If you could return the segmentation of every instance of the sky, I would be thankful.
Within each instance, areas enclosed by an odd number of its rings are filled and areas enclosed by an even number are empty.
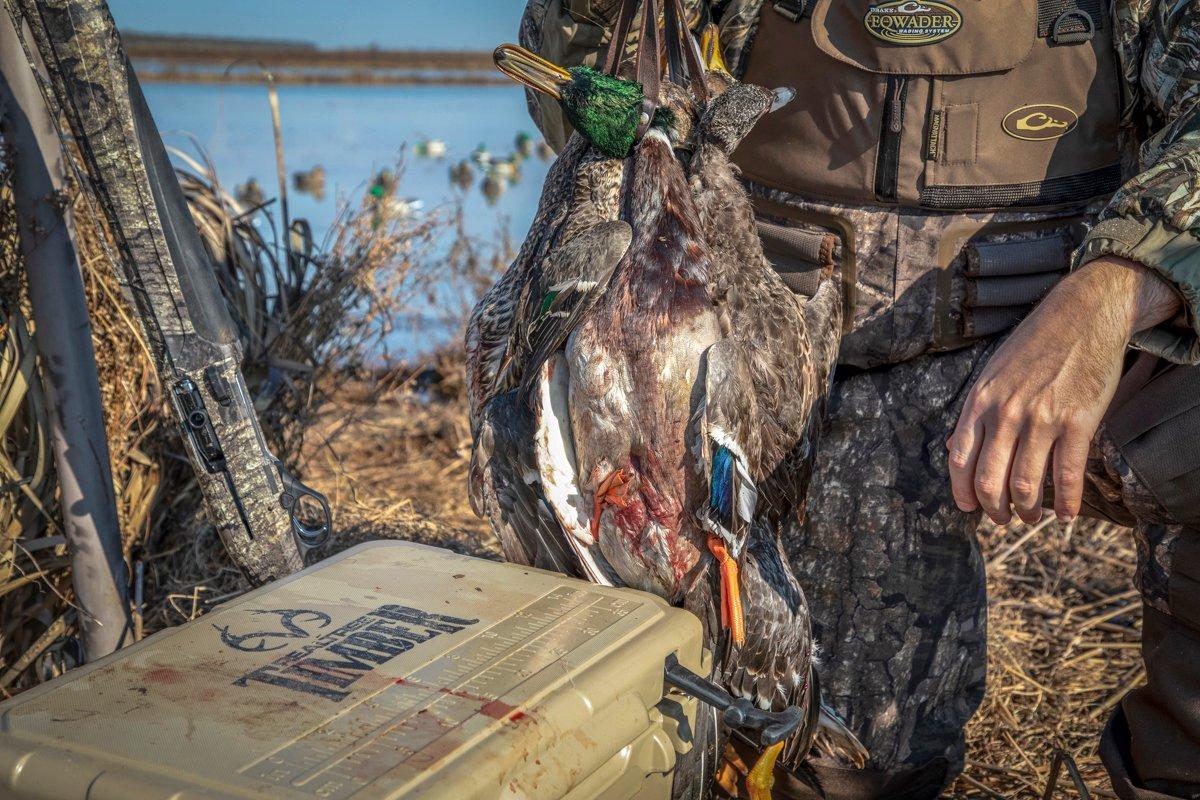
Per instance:
[[[514,41],[525,0],[307,0],[109,0],[109,6],[120,29],[140,32],[305,40],[329,47],[377,45],[384,48],[490,50],[502,42]]]

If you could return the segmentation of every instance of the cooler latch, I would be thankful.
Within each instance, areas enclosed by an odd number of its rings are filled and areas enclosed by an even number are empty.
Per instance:
[[[675,656],[671,654],[667,657],[665,665],[665,683],[705,703],[722,713],[722,719],[729,728],[739,731],[758,746],[767,747],[789,738],[799,729],[806,719],[805,715],[798,707],[790,706],[779,712],[771,712],[759,708],[748,699],[732,697],[727,691],[703,677],[692,672],[679,664]]]

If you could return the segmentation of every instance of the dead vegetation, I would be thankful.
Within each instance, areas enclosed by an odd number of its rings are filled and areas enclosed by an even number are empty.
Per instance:
[[[303,223],[281,225],[272,207],[242,208],[202,163],[191,161],[181,175],[199,225],[216,260],[223,293],[243,335],[246,372],[272,448],[305,479],[328,494],[335,510],[337,533],[327,552],[375,537],[411,539],[496,558],[495,539],[469,509],[465,489],[469,443],[460,352],[445,352],[420,365],[390,366],[383,357],[395,328],[432,301],[437,283],[450,277],[471,288],[494,277],[502,257],[461,236],[451,213],[402,222],[369,200],[345,210],[324,246],[312,242]],[[953,788],[953,797],[1041,797],[1056,749],[1074,756],[1094,796],[1112,796],[1095,755],[1098,732],[1119,697],[1142,678],[1137,650],[1141,607],[1130,583],[1136,554],[1128,531],[1106,525],[1049,523],[983,530],[991,590],[989,692],[969,731],[968,768]],[[200,499],[100,232],[81,197],[75,201],[127,560],[143,602],[140,612],[145,633],[194,618],[247,588],[202,516]],[[11,694],[59,674],[78,660],[68,556],[59,528],[53,463],[46,438],[46,412],[38,378],[10,206],[0,187],[0,600],[0,689]],[[1055,797],[1077,796],[1064,773]]]

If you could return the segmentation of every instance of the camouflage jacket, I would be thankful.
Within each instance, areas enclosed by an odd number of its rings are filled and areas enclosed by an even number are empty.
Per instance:
[[[1175,286],[1185,302],[1185,320],[1138,334],[1135,344],[1180,363],[1200,363],[1200,0],[1112,0],[1113,36],[1123,72],[1123,133],[1139,145],[1139,157],[1128,180],[1109,202],[1078,253],[1078,264],[1109,254],[1130,258],[1155,270]],[[604,48],[622,0],[528,0],[520,30],[521,44],[562,65],[593,64]],[[735,74],[742,69],[765,0],[685,0],[696,26],[711,19],[720,26],[725,60]],[[558,148],[568,133],[556,104],[541,97],[530,97],[530,112],[550,143]]]

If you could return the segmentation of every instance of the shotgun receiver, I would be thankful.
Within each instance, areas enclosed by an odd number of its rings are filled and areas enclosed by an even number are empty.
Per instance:
[[[99,205],[116,242],[127,289],[150,347],[158,374],[177,417],[211,517],[228,551],[241,570],[256,584],[301,570],[305,551],[326,539],[332,522],[326,498],[293,478],[267,448],[240,367],[243,352],[214,275],[212,263],[195,227],[185,199],[104,0],[5,0],[35,73],[41,75],[48,104],[65,120],[83,160],[84,180]]]

